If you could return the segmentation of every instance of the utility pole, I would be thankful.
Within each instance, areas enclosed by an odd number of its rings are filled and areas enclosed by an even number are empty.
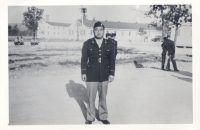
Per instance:
[[[83,19],[87,18],[86,17],[85,12],[86,14],[87,10],[85,7],[84,9],[82,5],[81,8],[82,17],[81,15],[82,22],[82,32],[81,30],[82,34],[82,42],[83,40]]]
[[[78,23],[78,18],[77,20],[77,41],[79,41],[79,36]]]

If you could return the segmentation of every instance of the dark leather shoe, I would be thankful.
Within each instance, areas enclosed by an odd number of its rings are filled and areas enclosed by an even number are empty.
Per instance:
[[[100,121],[104,124],[109,124],[111,123],[107,120],[102,120]]]
[[[85,124],[92,124],[92,121],[87,121],[89,120],[85,121]]]
[[[166,69],[166,71],[170,71],[172,69]]]

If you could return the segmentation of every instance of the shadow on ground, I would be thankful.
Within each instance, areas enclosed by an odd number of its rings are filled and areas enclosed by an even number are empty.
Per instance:
[[[179,76],[172,75],[172,76],[185,81],[192,83],[192,79],[188,78],[179,77]]]
[[[178,74],[190,77],[192,77],[192,73],[187,71],[181,71],[183,70],[177,71],[170,70],[172,71],[168,71],[166,72],[178,73]],[[157,69],[162,71],[164,70],[159,69],[161,68],[153,67],[149,67],[153,69]]]
[[[86,121],[87,119],[87,109],[85,104],[89,103],[88,102],[87,90],[84,85],[76,83],[72,80],[71,81],[70,79],[68,84],[66,84],[66,90],[70,98],[74,98],[78,104],[80,108],[85,119]],[[98,111],[96,108],[96,119],[99,120]]]

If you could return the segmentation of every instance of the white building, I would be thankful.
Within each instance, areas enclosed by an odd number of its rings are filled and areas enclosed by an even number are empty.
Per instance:
[[[53,22],[49,22],[48,19],[46,21],[42,20],[39,23],[37,34],[38,39],[39,38],[52,39],[68,39],[68,27],[71,25],[68,23],[63,23]]]
[[[142,37],[138,34],[139,29],[142,28],[147,32],[148,41],[151,41],[151,39],[157,36],[160,36],[162,32],[153,27],[148,27],[148,24],[133,23],[119,22],[121,21],[115,22],[109,21],[105,20],[107,21],[101,21],[105,27],[105,36],[107,32],[112,33],[116,32],[117,33],[116,40],[131,41],[144,41]],[[83,20],[78,20],[71,24],[68,29],[69,29],[68,38],[73,40],[77,40],[77,39],[81,40],[85,40],[84,41],[90,38],[94,37],[93,31],[93,27],[97,20],[92,20],[84,19],[83,22],[83,26],[81,22]]]
[[[179,46],[192,47],[192,26],[190,25],[183,25],[179,28],[177,36],[176,46]],[[175,27],[172,26],[171,29],[171,39],[174,40],[175,32]]]

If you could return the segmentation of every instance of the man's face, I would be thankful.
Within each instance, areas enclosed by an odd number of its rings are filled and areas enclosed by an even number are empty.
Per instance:
[[[115,39],[115,36],[114,36],[112,37],[111,38],[111,39]]]
[[[108,39],[112,37],[110,36],[105,37]]]
[[[104,30],[103,27],[96,27],[94,30],[94,35],[98,38],[100,39],[103,38],[104,34]]]

